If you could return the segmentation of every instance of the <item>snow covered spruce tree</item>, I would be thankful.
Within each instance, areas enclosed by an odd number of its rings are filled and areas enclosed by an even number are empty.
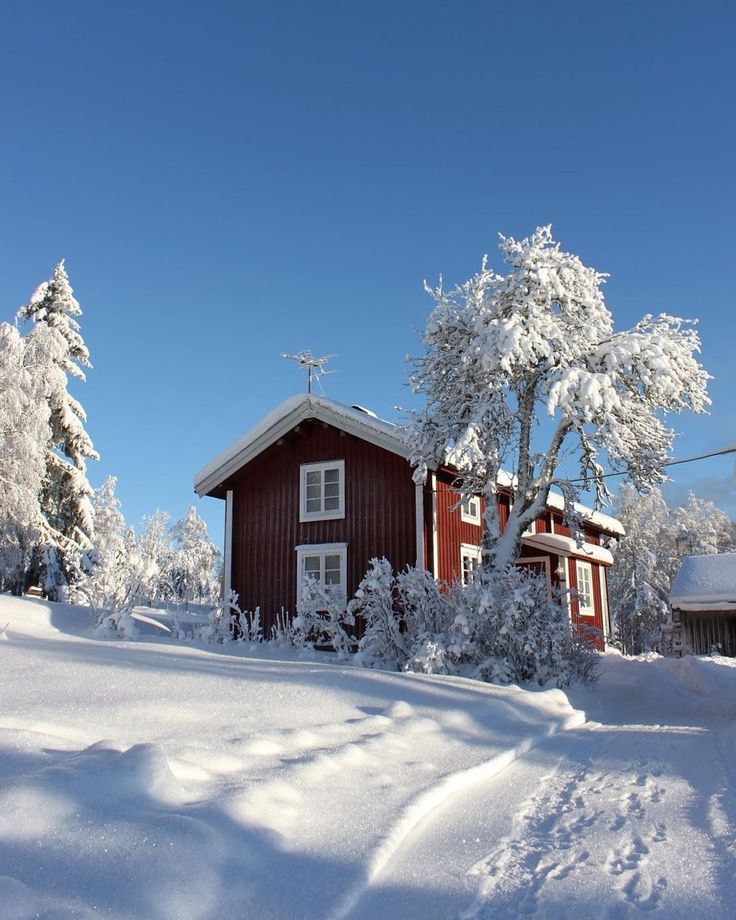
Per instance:
[[[68,393],[68,376],[85,381],[83,367],[91,367],[88,350],[80,334],[76,318],[82,311],[74,296],[62,261],[56,267],[50,279],[42,283],[18,313],[18,319],[31,321],[34,325],[27,337],[29,355],[28,370],[43,384],[49,409],[51,432],[46,445],[45,476],[40,503],[49,526],[65,538],[55,547],[49,547],[43,574],[46,588],[53,598],[63,582],[76,568],[75,552],[90,548],[94,527],[91,500],[93,492],[86,475],[86,459],[100,459],[84,427],[86,417],[83,407]],[[45,349],[32,348],[33,342],[41,336],[45,341]],[[58,552],[59,569],[53,572]]]
[[[703,413],[709,403],[706,388],[709,377],[696,358],[700,341],[690,322],[668,315],[646,316],[629,331],[616,332],[601,289],[606,276],[587,266],[575,255],[561,251],[547,225],[521,241],[501,236],[500,249],[510,269],[505,275],[494,272],[484,260],[479,274],[452,290],[426,288],[436,302],[423,335],[425,354],[416,361],[412,381],[414,390],[425,397],[425,409],[415,414],[411,430],[417,481],[424,479],[428,466],[445,462],[448,454],[459,471],[458,486],[463,495],[479,492],[487,499],[482,570],[503,571],[513,566],[520,550],[523,531],[543,512],[551,485],[555,482],[565,494],[567,519],[574,531],[580,528],[572,507],[579,489],[558,476],[562,461],[573,456],[579,464],[579,477],[594,491],[597,506],[609,497],[603,477],[604,459],[611,469],[625,472],[639,489],[666,479],[661,467],[670,453],[674,433],[662,422],[662,416],[687,409]],[[505,531],[501,533],[495,494],[502,468],[513,474],[515,497]]]

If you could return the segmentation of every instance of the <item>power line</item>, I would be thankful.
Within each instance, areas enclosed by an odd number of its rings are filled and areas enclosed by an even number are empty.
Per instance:
[[[657,468],[667,467],[675,465],[684,464],[714,457],[736,453],[736,445],[730,447],[692,457],[675,460],[670,460],[658,465]],[[572,484],[587,483],[601,479],[629,475],[628,471],[613,472],[607,473],[598,476],[592,476],[587,478],[554,480],[554,482],[563,482]]]

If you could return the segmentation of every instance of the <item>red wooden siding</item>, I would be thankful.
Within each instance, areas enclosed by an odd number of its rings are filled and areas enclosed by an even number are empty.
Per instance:
[[[233,489],[232,588],[239,593],[241,609],[253,610],[259,605],[265,629],[269,629],[282,606],[293,615],[296,610],[296,545],[347,542],[347,596],[354,594],[372,556],[387,556],[396,570],[415,563],[417,550],[416,533],[415,489],[408,462],[399,456],[311,419],[262,453],[224,484],[224,489]],[[345,519],[299,523],[300,464],[344,459],[345,463]]]
[[[579,603],[577,597],[570,596],[569,605],[570,615],[573,625],[578,627],[582,630],[593,629],[599,632],[595,642],[596,647],[602,650],[604,646],[603,640],[604,630],[600,584],[600,576],[599,571],[602,567],[593,560],[579,560],[582,561],[589,561],[591,565],[594,608],[594,616],[585,616],[579,614]],[[568,588],[577,589],[576,559],[572,557],[565,560],[567,566]]]

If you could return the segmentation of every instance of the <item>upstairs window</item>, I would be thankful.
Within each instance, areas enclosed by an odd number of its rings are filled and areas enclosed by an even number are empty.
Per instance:
[[[345,470],[344,459],[317,463],[305,464],[300,467],[300,521],[340,519],[345,517]]]
[[[595,614],[594,606],[593,589],[592,568],[590,563],[580,561],[576,561],[576,569],[578,600],[578,609],[579,615],[593,617]]]
[[[461,575],[461,579],[463,586],[469,585],[474,579],[479,568],[481,560],[481,551],[480,547],[468,544],[461,544],[460,551]]]
[[[468,496],[461,501],[461,521],[477,525],[481,525],[480,498],[477,496]]]

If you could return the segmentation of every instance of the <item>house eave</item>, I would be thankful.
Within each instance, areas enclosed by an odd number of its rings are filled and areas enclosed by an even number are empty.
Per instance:
[[[283,414],[276,410],[274,421],[254,436],[247,433],[198,472],[194,478],[194,490],[200,497],[211,494],[241,469],[300,423],[309,419],[316,419],[409,460],[410,451],[405,441],[387,431],[382,431],[378,423],[369,416],[370,422],[351,417],[350,411],[336,411],[320,399],[305,395],[290,409],[289,404],[295,402],[293,397],[282,404]]]

